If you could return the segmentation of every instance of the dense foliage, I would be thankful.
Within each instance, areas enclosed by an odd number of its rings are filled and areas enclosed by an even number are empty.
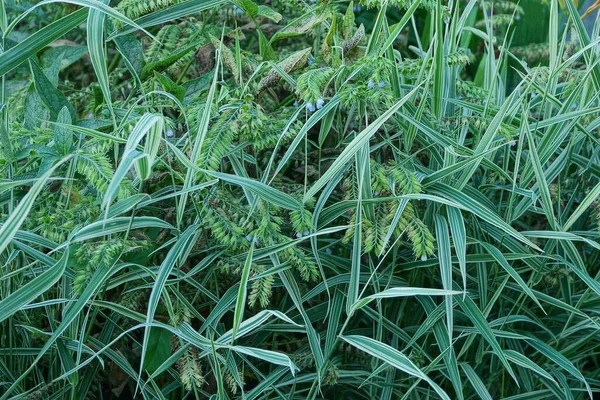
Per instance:
[[[251,0],[44,1],[0,0],[0,399],[124,398],[169,399],[195,398],[374,399],[583,399],[600,390],[600,229],[600,134],[600,22],[587,30],[573,1],[398,0],[353,2],[274,0],[259,5]],[[583,16],[596,19],[593,5]],[[537,38],[524,37],[535,29]]]

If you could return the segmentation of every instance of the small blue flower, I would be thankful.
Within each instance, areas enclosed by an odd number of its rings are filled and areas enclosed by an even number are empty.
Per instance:
[[[424,254],[421,258],[421,261],[424,262],[428,260],[428,257],[425,255]]]
[[[368,87],[369,89],[373,89],[375,86],[375,84],[371,79],[368,83]]]
[[[307,109],[311,112],[313,112],[317,109],[316,108],[312,103],[307,103],[306,105]]]
[[[380,195],[380,193],[381,192],[377,191],[373,193],[373,196],[376,197]]]
[[[254,244],[257,245],[258,245],[259,241],[257,237],[254,237],[253,240]]]
[[[296,238],[297,238],[299,239],[303,237],[302,233],[298,232],[297,234],[296,232]]]
[[[296,106],[298,106],[299,102],[298,104],[298,100],[296,100],[293,105]]]
[[[354,6],[353,9],[354,12],[361,12],[363,8],[360,6]]]
[[[239,7],[234,5],[233,8],[234,11],[238,14],[242,14],[243,12],[243,10]]]
[[[251,242],[253,238],[252,235],[249,234],[245,237],[248,242]]]
[[[326,254],[328,255],[332,255],[332,250],[330,248],[326,248],[325,251]]]
[[[304,236],[309,236],[310,235],[310,231],[305,231],[303,235]]]
[[[514,140],[513,140],[509,142],[510,147],[514,147],[516,145],[516,141]]]
[[[316,105],[317,109],[321,109],[325,103],[325,101],[321,98],[317,100]]]
[[[316,4],[317,0],[310,0],[310,2],[314,4],[315,2]]]
[[[386,86],[386,82],[384,81],[380,81],[378,84],[379,88],[382,88]]]
[[[521,16],[517,14],[515,17],[515,21],[516,19],[517,21],[521,19]]]
[[[576,110],[578,108],[578,104],[577,103],[573,103],[572,107],[570,107],[574,110]]]
[[[166,136],[169,137],[173,137],[174,135],[174,131],[172,129],[168,129],[166,132]]]
[[[307,62],[308,66],[312,66],[314,63],[314,57],[311,55],[310,55]]]

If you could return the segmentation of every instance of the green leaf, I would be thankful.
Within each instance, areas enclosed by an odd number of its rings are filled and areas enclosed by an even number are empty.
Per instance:
[[[422,371],[407,357],[399,351],[388,345],[367,337],[355,335],[348,335],[340,337],[345,341],[358,349],[371,355],[410,375],[423,380],[429,384],[442,399],[451,400],[447,393]]]
[[[444,217],[436,215],[435,220],[436,237],[438,244],[438,255],[440,267],[440,272],[443,288],[447,291],[451,291],[453,286],[452,277],[452,260],[450,246],[450,236],[448,230],[448,225]],[[446,308],[446,321],[449,343],[452,343],[452,338],[454,318],[453,307],[453,302],[451,297],[446,297],[444,301]]]
[[[339,171],[346,168],[348,163],[353,159],[355,155],[364,144],[369,142],[383,124],[395,114],[406,102],[412,98],[419,88],[418,86],[410,92],[392,106],[378,118],[374,121],[355,137],[319,179],[318,181],[314,183],[304,196],[304,202],[315,196],[319,190],[325,186],[331,179],[339,173]]]
[[[259,11],[259,7],[256,3],[251,0],[234,0],[234,4],[244,11],[249,17],[255,17],[257,16]]]
[[[166,91],[174,95],[178,100],[183,101],[185,96],[185,89],[178,85],[167,76],[158,72],[154,71],[154,76],[160,83]]]
[[[198,225],[193,225],[184,231],[175,243],[166,256],[160,267],[154,282],[148,303],[146,317],[146,324],[152,323],[162,295],[164,294],[164,289],[167,279],[171,273],[176,264],[182,262],[192,250],[192,244],[197,236]],[[140,376],[145,363],[145,358],[148,353],[151,328],[145,329],[142,344],[142,354],[140,368]],[[194,330],[194,334],[199,335]]]
[[[258,7],[257,14],[258,17],[268,18],[276,23],[280,22],[282,18],[282,15],[274,11],[274,10],[267,6],[263,5],[259,5]]]
[[[449,296],[461,294],[463,292],[455,291],[438,289],[407,287],[397,287],[395,288],[391,288],[358,300],[352,307],[352,310],[355,311],[363,307],[375,299],[381,299],[402,297],[415,296]]]
[[[52,175],[59,167],[70,159],[70,157],[66,157],[60,161],[38,178],[34,184],[0,227],[0,254],[3,253],[17,233],[20,227],[25,221],[28,215],[35,203],[36,199]]]
[[[76,114],[74,109],[62,92],[55,88],[45,75],[38,65],[34,61],[30,61],[30,66],[34,80],[35,89],[41,99],[48,108],[52,119],[56,121],[60,112],[63,108],[67,108],[70,114],[71,120],[75,120]]]
[[[471,320],[475,327],[481,334],[485,340],[489,343],[493,351],[498,357],[509,374],[515,381],[518,385],[518,381],[516,376],[497,340],[495,335],[482,313],[469,296],[466,296],[464,300],[457,298],[456,300],[463,310],[466,316]]]
[[[141,41],[133,34],[128,34],[126,35],[115,37],[115,43],[124,60],[127,67],[133,75],[139,81],[145,66],[145,60]]]
[[[489,243],[481,242],[480,243],[486,250],[489,254],[493,256],[496,260],[510,276],[514,279],[524,292],[528,296],[539,306],[541,310],[545,312],[542,306],[533,292],[512,266],[508,263],[501,251]]]
[[[522,234],[518,232],[504,221],[495,213],[483,205],[473,198],[468,196],[463,192],[447,185],[436,183],[431,186],[430,190],[432,193],[440,195],[454,202],[454,204],[458,205],[462,208],[469,211],[485,221],[497,227],[506,233],[525,244],[539,251],[543,251],[541,249]]]
[[[87,24],[87,41],[90,59],[105,101],[110,112],[114,115],[113,110],[107,65],[104,28],[105,22],[105,13],[96,9],[90,9]],[[105,4],[108,0],[102,0]]]
[[[590,207],[600,194],[600,183],[598,183],[586,196],[581,202],[576,209],[571,215],[567,221],[564,225],[562,229],[564,231],[568,231],[583,213],[590,208]]]
[[[200,13],[228,2],[228,0],[190,0],[186,1],[178,2],[168,7],[160,9],[152,13],[143,16],[135,20],[137,26],[145,28],[171,22],[178,19],[186,16]],[[117,36],[120,36],[134,32],[136,27],[126,26],[113,33],[109,39],[110,40]]]
[[[456,255],[458,259],[463,285],[463,289],[466,293],[467,282],[466,259],[466,232],[464,219],[461,213],[457,208],[451,207],[447,207],[446,209],[452,236],[452,241],[454,245]]]
[[[68,261],[68,251],[65,251],[61,259],[52,266],[29,282],[25,284],[5,298],[0,301],[0,323],[13,315],[44,293],[57,282],[64,275]]]
[[[272,204],[285,209],[294,210],[300,209],[302,206],[294,197],[278,190],[259,181],[235,175],[212,171],[203,171],[208,174],[223,181],[231,183],[239,186],[250,191],[268,203]]]
[[[134,166],[136,170],[138,177],[142,180],[148,179],[151,175],[153,163],[157,154],[165,123],[163,115],[155,114],[144,114],[136,124],[128,139],[123,153],[123,157],[104,195],[102,203],[102,207],[108,212],[110,204],[117,193],[122,181],[124,180],[128,171]],[[137,150],[137,147],[145,137],[144,152]]]
[[[468,379],[478,395],[482,400],[493,400],[485,385],[481,379],[470,365],[466,363],[460,364]]]
[[[145,358],[144,366],[144,370],[150,374],[154,373],[171,355],[172,352],[171,347],[172,346],[171,341],[173,334],[165,329],[156,328],[151,330],[149,335],[148,346],[149,351]]]
[[[54,146],[58,153],[62,155],[66,155],[70,152],[73,142],[73,133],[70,129],[64,126],[72,123],[69,111],[66,107],[63,107],[59,113],[57,119],[57,123],[65,125],[55,125],[53,133]]]
[[[55,40],[63,36],[78,26],[87,19],[88,13],[86,9],[81,9],[62,18],[37,31],[15,46],[0,54],[0,76],[3,76],[17,67]]]
[[[249,275],[251,270],[252,261],[254,246],[254,242],[252,244],[246,258],[242,272],[238,294],[234,312],[234,317],[231,340],[232,342],[235,340],[237,332],[242,322],[244,313],[244,309],[246,305],[247,291],[247,287],[249,279]]]

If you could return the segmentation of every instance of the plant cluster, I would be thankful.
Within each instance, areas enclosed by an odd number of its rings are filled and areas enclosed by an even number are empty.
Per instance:
[[[72,4],[0,0],[0,383],[0,398],[107,398],[466,399],[584,399],[600,391],[599,226],[600,22],[588,33],[572,0],[543,2],[549,16],[547,42],[512,46],[513,30],[529,19],[526,8],[516,1],[366,0],[360,2],[219,0],[77,1]]]

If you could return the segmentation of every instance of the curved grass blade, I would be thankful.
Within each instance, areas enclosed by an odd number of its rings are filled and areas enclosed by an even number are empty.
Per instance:
[[[37,31],[13,47],[0,54],[0,76],[4,75],[16,68],[31,57],[31,55],[35,54],[54,41],[74,29],[86,20],[88,13],[86,9],[81,9],[58,20]]]
[[[387,110],[387,111],[374,121],[355,137],[335,160],[325,173],[314,183],[304,196],[304,202],[310,199],[343,169],[346,168],[347,164],[351,161],[359,150],[364,146],[386,121],[390,119],[420,88],[418,85],[411,91]]]
[[[0,228],[0,254],[4,251],[17,233],[20,227],[25,221],[34,204],[36,199],[54,172],[71,158],[71,156],[67,156],[56,164],[40,177],[36,181],[32,186],[28,192],[15,208],[4,223]]]
[[[408,374],[423,380],[429,384],[442,399],[446,400],[450,400],[448,394],[440,387],[420,369],[407,357],[399,351],[388,345],[367,337],[355,335],[347,335],[340,338],[358,349],[367,353],[375,357]]]
[[[246,305],[247,290],[247,286],[252,263],[253,252],[254,248],[254,242],[252,244],[246,258],[242,272],[240,280],[240,284],[236,303],[234,311],[234,318],[231,339],[232,344],[235,341],[236,335],[241,324],[243,319],[245,305]]]

